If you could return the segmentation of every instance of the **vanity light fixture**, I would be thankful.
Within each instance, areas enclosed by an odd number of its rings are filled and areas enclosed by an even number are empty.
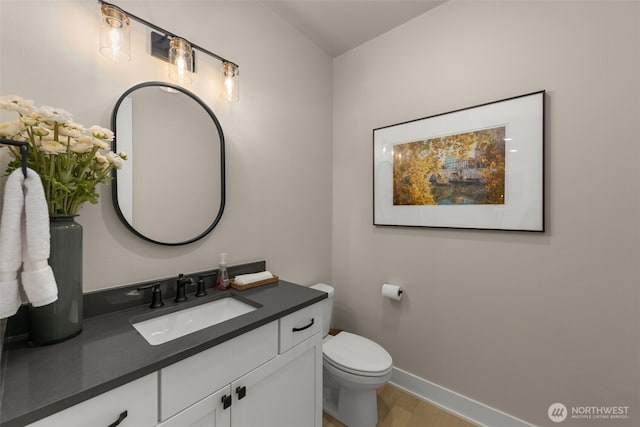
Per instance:
[[[238,102],[239,98],[239,70],[238,66],[232,63],[226,61],[222,63],[223,85],[222,97],[226,100],[230,102]]]
[[[115,6],[107,4],[101,4],[101,11],[100,38],[100,52],[115,61],[130,61],[130,20],[124,12]]]
[[[192,83],[192,75],[195,71],[195,50],[218,60],[222,63],[222,81],[221,96],[230,102],[237,102],[239,98],[239,66],[232,62],[183,38],[103,0],[98,0],[101,6],[102,16],[102,21],[100,41],[100,51],[107,56],[115,60],[121,59],[121,55],[126,52],[126,59],[130,59],[129,25],[130,19],[140,23],[151,29],[151,54],[156,57],[169,63],[170,68],[169,77],[181,85]],[[110,34],[107,30],[126,30],[126,46],[123,32],[122,38],[111,35],[103,35],[103,26],[105,33]],[[124,40],[119,45],[113,41]],[[114,52],[118,52],[118,59]]]
[[[192,83],[192,74],[194,71],[194,58],[192,48],[186,40],[176,37],[175,37],[170,40],[169,59],[169,65],[170,69],[169,73],[169,77],[173,80],[182,85]]]

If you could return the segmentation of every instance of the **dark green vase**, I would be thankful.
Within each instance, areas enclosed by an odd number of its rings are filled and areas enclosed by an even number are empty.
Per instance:
[[[57,215],[50,217],[50,253],[49,264],[53,271],[58,288],[58,300],[52,303],[41,307],[29,306],[28,312],[29,330],[29,345],[45,345],[60,342],[78,335],[82,329],[83,304],[82,285],[82,226],[73,220],[75,216]]]

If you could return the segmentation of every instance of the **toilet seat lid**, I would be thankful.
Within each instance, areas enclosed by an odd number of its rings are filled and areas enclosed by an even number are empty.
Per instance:
[[[392,359],[388,352],[378,344],[366,338],[347,332],[340,332],[331,339],[326,341],[323,345],[323,354],[325,359],[334,366],[349,372],[368,374],[384,373],[390,369],[392,364]]]

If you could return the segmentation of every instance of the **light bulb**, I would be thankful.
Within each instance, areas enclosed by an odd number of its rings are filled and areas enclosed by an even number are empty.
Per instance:
[[[112,29],[110,33],[111,35],[111,49],[112,55],[111,55],[113,59],[117,58],[119,56],[121,48],[120,45],[120,39],[121,39],[120,35],[118,31],[114,29]]]

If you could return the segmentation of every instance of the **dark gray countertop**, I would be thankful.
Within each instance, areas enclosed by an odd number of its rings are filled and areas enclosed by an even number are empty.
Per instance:
[[[236,318],[157,346],[150,345],[131,325],[131,319],[152,312],[146,305],[84,319],[82,334],[59,344],[40,347],[29,347],[25,344],[8,346],[3,350],[0,383],[0,426],[5,427],[23,426],[160,369],[326,298],[325,293],[283,281],[242,291],[230,290],[224,291],[208,290],[209,295],[197,299],[192,297],[184,303],[167,303],[165,307],[153,310],[158,316],[173,310],[207,302],[222,297],[227,293],[234,293],[261,305],[259,309]],[[223,369],[225,365],[215,364]]]

